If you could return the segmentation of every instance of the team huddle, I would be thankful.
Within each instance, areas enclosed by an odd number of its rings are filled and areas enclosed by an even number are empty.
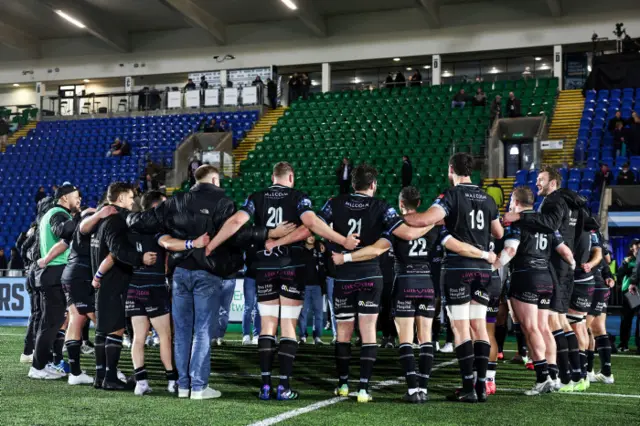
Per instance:
[[[304,300],[304,240],[313,235],[323,237],[335,268],[333,306],[337,324],[335,354],[338,382],[335,395],[348,397],[353,334],[356,329],[362,343],[357,402],[372,401],[369,385],[377,355],[376,325],[381,306],[383,279],[379,257],[390,250],[395,259],[392,309],[399,338],[399,360],[407,378],[406,402],[425,403],[434,359],[433,321],[442,307],[452,330],[463,385],[449,398],[461,402],[483,402],[496,391],[495,376],[498,351],[496,320],[498,310],[508,308],[514,323],[520,324],[537,379],[526,395],[585,391],[593,381],[612,385],[611,348],[605,326],[607,301],[613,282],[598,224],[577,194],[561,188],[561,176],[552,168],[543,169],[537,179],[538,194],[545,197],[538,211],[533,211],[534,195],[527,186],[514,189],[508,213],[501,219],[495,201],[470,181],[474,159],[466,153],[452,155],[447,170],[452,185],[423,213],[416,212],[422,202],[418,189],[405,186],[399,195],[399,211],[376,197],[377,171],[365,163],[352,171],[353,193],[332,198],[316,213],[308,196],[294,188],[294,170],[287,162],[274,165],[271,187],[250,195],[238,210],[219,187],[219,173],[213,166],[203,165],[194,173],[198,183],[191,191],[168,198],[152,190],[141,198],[142,211],[133,213],[134,195],[133,187],[119,182],[109,186],[102,208],[82,210],[79,189],[63,184],[48,207],[41,204],[37,222],[22,247],[31,263],[27,282],[41,308],[29,378],[59,379],[68,375],[59,365],[64,341],[70,366],[69,385],[92,384],[96,389],[115,390],[133,389],[137,396],[150,392],[143,352],[150,325],[158,333],[161,359],[166,372],[167,390],[181,398],[207,399],[220,397],[221,393],[209,387],[211,318],[220,306],[209,302],[210,289],[245,266],[254,270],[261,325],[257,351],[262,380],[259,399],[295,400],[300,396],[291,383],[298,344],[296,328]],[[79,365],[84,329],[88,320],[95,322],[95,378],[86,374]],[[133,378],[127,379],[118,369],[127,317],[133,326]],[[280,362],[277,387],[272,381],[275,352]],[[593,373],[594,351],[598,352],[602,370]],[[413,349],[419,348],[417,367]]]

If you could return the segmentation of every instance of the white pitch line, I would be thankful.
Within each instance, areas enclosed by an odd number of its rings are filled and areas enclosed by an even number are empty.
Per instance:
[[[350,399],[347,397],[335,397],[312,404],[308,406],[289,411],[251,424],[248,426],[269,426],[312,411]],[[399,380],[388,380],[371,387],[372,390],[377,390],[386,387],[397,385],[403,383]],[[457,364],[457,360],[454,360],[441,363],[433,367],[432,372],[450,365]]]
[[[627,398],[640,399],[640,395],[635,394],[618,394],[606,393],[584,392],[571,392],[565,393],[555,392],[552,394],[559,395],[566,395],[589,396],[616,397],[617,398]],[[513,392],[524,393],[527,389],[500,388],[499,388],[496,390],[499,392]]]

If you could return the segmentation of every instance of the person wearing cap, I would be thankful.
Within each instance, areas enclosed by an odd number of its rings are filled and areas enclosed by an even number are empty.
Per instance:
[[[39,248],[41,260],[39,264],[41,270],[36,273],[39,278],[41,303],[43,311],[39,329],[37,333],[32,366],[27,376],[34,379],[57,379],[66,376],[65,372],[55,367],[55,363],[50,363],[50,351],[55,343],[59,343],[61,353],[61,346],[64,341],[64,331],[59,330],[65,321],[66,301],[61,282],[61,277],[68,260],[69,252],[67,247],[56,254],[55,246],[62,241],[68,241],[72,238],[75,227],[73,216],[80,211],[81,198],[78,189],[72,185],[64,185],[55,190],[55,205],[43,215],[38,225],[39,239]]]
[[[623,294],[629,292],[633,293],[637,292],[637,282],[633,282],[633,272],[636,271],[635,280],[637,280],[637,267],[640,244],[640,239],[634,238],[630,243],[627,255],[622,262],[616,273],[616,279],[622,290]],[[633,318],[637,315],[637,311],[632,309],[626,297],[623,297],[622,310],[622,317],[620,325],[620,344],[617,351],[626,352],[629,350],[629,343]],[[636,326],[636,341],[638,341],[638,329]]]

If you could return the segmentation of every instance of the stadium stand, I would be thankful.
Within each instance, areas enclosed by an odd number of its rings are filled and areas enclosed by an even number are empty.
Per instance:
[[[381,172],[378,184],[379,195],[394,204],[401,185],[399,173],[403,154],[408,156],[413,160],[414,174],[413,184],[423,191],[425,200],[432,199],[448,184],[446,170],[442,166],[453,152],[466,151],[478,157],[485,157],[484,145],[489,122],[489,107],[467,107],[462,110],[450,108],[451,98],[461,87],[471,94],[478,87],[482,87],[490,100],[501,93],[505,104],[508,93],[512,91],[522,100],[522,114],[534,115],[541,114],[552,115],[557,91],[557,79],[507,81],[386,89],[375,89],[371,91],[346,91],[314,95],[308,101],[296,101],[278,122],[240,165],[241,177],[234,179],[227,179],[222,183],[229,195],[239,204],[249,194],[269,183],[271,168],[276,161],[287,160],[298,170],[297,187],[309,193],[316,206],[338,192],[335,171],[342,158],[347,156],[355,164],[365,162],[375,165]],[[473,180],[479,183],[480,177],[478,172]]]
[[[204,119],[226,120],[232,127],[234,140],[241,140],[245,133],[252,128],[259,116],[258,110],[209,114],[193,114],[102,119],[43,121],[34,126],[33,122],[25,127],[28,135],[18,138],[16,145],[9,145],[6,152],[0,156],[0,172],[3,178],[0,184],[0,247],[5,247],[7,253],[20,232],[26,230],[35,217],[36,206],[34,197],[38,187],[43,186],[48,190],[52,185],[60,185],[66,180],[82,189],[83,204],[95,205],[102,195],[99,191],[107,187],[111,182],[118,180],[137,182],[148,158],[166,166],[172,166],[174,149],[186,136],[196,130]],[[128,142],[131,147],[131,156],[106,158],[106,154],[116,137]]]

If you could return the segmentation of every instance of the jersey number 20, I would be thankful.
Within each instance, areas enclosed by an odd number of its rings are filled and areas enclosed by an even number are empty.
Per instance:
[[[269,207],[267,212],[269,216],[269,217],[266,224],[267,227],[271,227],[275,228],[276,227],[282,222],[283,218],[283,211],[282,207]]]

